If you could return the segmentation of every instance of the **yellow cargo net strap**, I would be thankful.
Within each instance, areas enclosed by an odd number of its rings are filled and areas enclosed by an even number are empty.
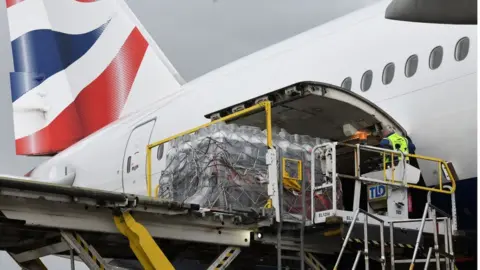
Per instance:
[[[301,160],[286,158],[282,158],[282,178],[283,188],[291,191],[300,192],[302,188],[300,184],[303,178],[302,164]],[[271,198],[267,202],[264,207],[267,208],[272,208],[273,204]],[[289,165],[295,165],[293,166],[287,166]]]
[[[300,184],[303,178],[302,171],[302,161],[297,159],[286,158],[282,158],[282,169],[283,187],[288,190],[299,191],[297,192],[301,191],[301,186]]]
[[[210,122],[196,127],[177,134],[167,138],[150,144],[146,146],[147,158],[147,192],[148,196],[152,197],[152,166],[151,155],[152,149],[158,146],[182,136],[193,133],[203,128],[210,126],[219,122],[223,122],[237,118],[256,111],[263,110],[265,111],[267,136],[267,140],[266,144],[269,149],[273,147],[272,139],[271,116],[271,101],[265,101],[259,103],[255,105]],[[157,185],[155,193],[159,192],[158,191],[159,187]]]

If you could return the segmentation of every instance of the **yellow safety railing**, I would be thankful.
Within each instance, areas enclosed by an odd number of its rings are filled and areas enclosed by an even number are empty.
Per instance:
[[[438,167],[438,180],[439,188],[434,188],[428,187],[412,184],[406,184],[407,187],[421,190],[434,192],[447,194],[451,194],[455,192],[456,188],[456,184],[455,179],[446,161],[438,158],[431,157],[414,154],[405,154],[401,152],[365,145],[355,145],[344,143],[339,143],[338,145],[354,148],[355,160],[355,177],[359,178],[358,172],[360,171],[360,162],[358,162],[358,156],[357,149],[371,152],[375,152],[380,153],[383,157],[383,173],[385,182],[396,183],[401,183],[401,181],[395,180],[395,161],[394,157],[399,157],[399,162],[406,158],[416,158],[417,160],[421,160],[433,162],[437,163]],[[447,175],[451,182],[452,190],[444,190],[442,182],[443,178],[443,172],[442,167],[444,168]],[[391,168],[391,179],[387,179],[387,170]],[[390,163],[388,164],[385,157],[390,154]],[[388,165],[392,166],[389,168],[387,168],[387,164]]]
[[[146,149],[147,155],[147,192],[148,196],[152,197],[152,168],[151,153],[152,149],[158,146],[182,136],[195,132],[201,129],[212,125],[216,123],[225,121],[232,120],[239,117],[259,110],[264,110],[266,117],[267,143],[266,142],[268,149],[273,147],[272,139],[271,110],[271,101],[265,101],[259,103],[255,105],[234,113],[202,125],[196,127],[177,134],[169,137],[165,139],[147,145]],[[155,189],[155,196],[159,195],[158,194],[159,186],[157,185]]]

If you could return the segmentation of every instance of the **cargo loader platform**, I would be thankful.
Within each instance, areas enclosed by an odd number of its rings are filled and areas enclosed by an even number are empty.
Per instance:
[[[276,261],[276,246],[278,246],[277,224],[266,216],[251,213],[206,211],[201,209],[197,205],[177,204],[148,197],[34,182],[29,179],[22,179],[0,176],[0,202],[2,214],[0,225],[1,248],[23,263],[28,259],[33,259],[52,254],[67,256],[71,253],[68,245],[59,245],[62,241],[62,233],[69,232],[80,235],[105,261],[109,261],[111,266],[123,261],[137,262],[137,258],[130,248],[128,239],[117,229],[113,217],[127,211],[141,224],[146,228],[167,258],[172,261],[179,256],[185,259],[200,260],[207,265],[217,257],[222,249],[230,246],[239,248],[241,257],[248,260],[252,266],[268,263],[274,266]],[[329,218],[312,226],[305,226],[303,251],[323,258],[334,257],[341,248],[353,215],[350,211],[339,211],[336,218]],[[296,253],[301,250],[300,235],[300,224],[290,224],[290,228],[283,229],[280,244],[284,248]],[[401,228],[395,230],[396,248],[402,252],[413,251],[418,230]],[[353,249],[363,245],[363,224],[357,223],[353,230],[349,246]],[[369,225],[369,244],[379,247],[378,226],[373,223]],[[385,227],[385,235],[389,235],[388,227]],[[244,259],[233,262],[240,263]]]
[[[232,213],[200,210],[198,205],[186,204],[178,204],[148,197],[75,187],[48,184],[9,176],[0,176],[0,209],[1,213],[0,226],[1,249],[16,254],[44,247],[59,241],[62,230],[77,232],[105,258],[118,259],[135,259],[126,237],[120,233],[114,221],[114,216],[121,216],[125,213],[131,214],[138,223],[142,224],[159,244],[168,257],[172,257],[197,243],[199,247],[213,245],[216,254],[219,245],[244,247],[250,245],[251,232],[259,225],[250,225],[252,219],[261,223],[266,218],[260,218],[250,213]],[[64,250],[59,254],[68,255],[68,250]]]

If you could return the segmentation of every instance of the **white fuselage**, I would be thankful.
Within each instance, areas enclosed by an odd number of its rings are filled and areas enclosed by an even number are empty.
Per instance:
[[[32,177],[40,179],[55,179],[68,166],[76,171],[74,186],[78,186],[145,194],[145,147],[147,143],[157,141],[182,131],[207,122],[204,115],[211,112],[289,85],[299,81],[310,80],[340,85],[347,76],[352,78],[352,90],[373,102],[388,113],[403,126],[416,145],[419,154],[441,158],[453,162],[460,180],[477,177],[477,147],[476,143],[477,107],[477,27],[403,22],[384,19],[385,1],[313,29],[227,65],[184,85],[177,94],[160,100],[148,108],[126,116],[102,129],[70,147],[39,166],[32,172]],[[456,43],[463,37],[470,38],[469,53],[463,61],[455,61],[454,54]],[[437,46],[443,46],[443,60],[436,70],[429,69],[430,52]],[[417,72],[410,78],[405,77],[405,64],[408,57],[415,54],[419,57]],[[382,84],[382,71],[389,62],[396,64],[393,81],[387,85]],[[420,163],[427,184],[435,184],[437,168]],[[360,84],[363,73],[368,70],[373,70],[373,83],[367,92],[360,91]],[[139,165],[139,169],[126,174],[125,165],[131,155],[131,162]],[[153,173],[159,173],[164,165],[165,159],[158,160],[154,158]]]

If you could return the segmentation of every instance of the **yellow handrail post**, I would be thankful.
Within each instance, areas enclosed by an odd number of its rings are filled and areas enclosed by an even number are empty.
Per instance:
[[[264,107],[266,116],[266,120],[267,138],[267,147],[269,148],[273,148],[272,135],[271,113],[271,103],[269,102],[265,102]]]
[[[442,163],[438,162],[438,170],[439,180],[439,184],[440,190],[443,190],[442,183],[442,175],[441,164]]]
[[[147,152],[147,192],[149,197],[151,197],[151,176],[152,172],[151,163],[151,149],[147,144],[146,154]]]
[[[386,153],[384,152],[382,153],[383,157],[383,162],[382,160],[383,165],[383,169],[384,181],[387,182],[386,164]]]
[[[394,174],[395,170],[394,158],[394,154],[392,153],[391,153],[391,160],[392,176],[391,181],[394,182],[395,182],[395,178]]]

